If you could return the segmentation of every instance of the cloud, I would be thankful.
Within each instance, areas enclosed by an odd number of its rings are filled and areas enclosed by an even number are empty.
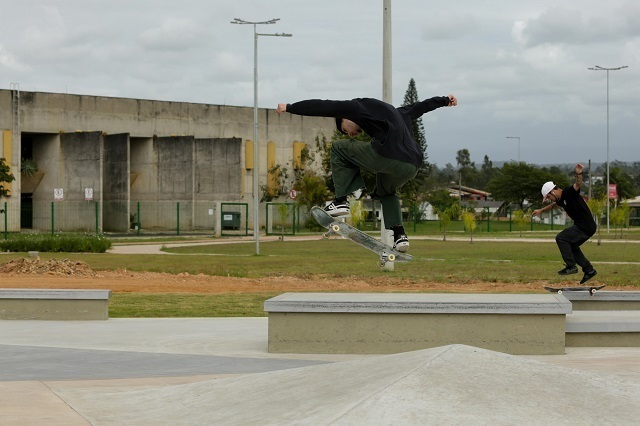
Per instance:
[[[146,49],[160,51],[179,51],[192,49],[203,44],[204,31],[202,31],[194,21],[186,18],[169,18],[160,25],[146,30],[140,34],[139,39],[142,46]]]
[[[437,41],[458,39],[477,32],[481,26],[474,15],[458,10],[439,10],[433,14],[432,13],[423,25],[422,23],[421,36],[422,39],[428,41]]]
[[[535,17],[516,21],[513,26],[512,33],[514,39],[526,47],[532,47],[547,44],[560,44],[583,45],[594,43],[599,43],[623,41],[631,37],[639,37],[640,16],[640,6],[627,3],[621,7],[606,9],[605,14],[599,9],[596,14],[588,15],[587,8],[577,9],[571,9],[558,6],[552,7]]]
[[[0,44],[0,69],[5,68],[11,71],[25,72],[30,70],[29,66],[20,62],[14,55]]]

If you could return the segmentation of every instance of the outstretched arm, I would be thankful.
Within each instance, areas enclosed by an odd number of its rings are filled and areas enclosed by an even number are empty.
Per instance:
[[[538,216],[539,215],[544,212],[551,210],[557,207],[556,203],[554,202],[552,203],[539,209],[534,210],[532,213],[532,217]]]
[[[312,99],[297,102],[292,104],[279,103],[276,112],[280,114],[286,112],[298,115],[328,117],[334,117],[338,116],[347,117],[355,113],[359,110],[358,104],[352,100],[344,100],[340,101],[332,100],[326,100]]]
[[[411,119],[415,119],[419,118],[426,113],[441,107],[450,106],[457,106],[458,102],[457,98],[451,94],[450,95],[430,98],[407,106],[401,107],[399,109],[405,110]]]
[[[578,193],[583,182],[583,165],[579,163],[578,163],[575,168],[576,177],[576,181],[573,186]]]

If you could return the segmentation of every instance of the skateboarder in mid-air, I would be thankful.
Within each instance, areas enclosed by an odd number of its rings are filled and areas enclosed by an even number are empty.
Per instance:
[[[541,190],[544,202],[551,203],[547,206],[533,211],[532,217],[557,207],[562,207],[575,224],[565,229],[556,236],[556,241],[562,257],[566,265],[564,269],[558,271],[558,275],[566,275],[578,273],[577,265],[581,266],[584,276],[580,282],[581,286],[595,276],[597,272],[581,251],[580,246],[590,238],[597,231],[597,226],[586,203],[580,194],[580,190],[583,180],[582,176],[583,166],[578,163],[575,168],[576,180],[574,184],[564,189],[560,189],[551,181],[545,183]]]
[[[423,162],[423,152],[413,136],[410,123],[424,114],[440,107],[458,105],[455,95],[435,97],[403,107],[397,108],[379,100],[368,98],[361,98],[340,101],[315,99],[302,101],[291,104],[279,103],[276,111],[281,114],[286,112],[298,115],[330,117],[335,117],[337,129],[342,133],[352,138],[363,131],[372,138],[370,144],[352,139],[335,141],[331,148],[331,165],[336,198],[323,209],[333,217],[349,215],[350,211],[347,197],[356,191],[365,187],[364,181],[360,173],[361,168],[375,173],[376,185],[371,194],[372,199],[380,199],[386,228],[393,230],[394,237],[393,249],[406,254],[410,245],[403,226],[400,202],[396,192],[404,184],[415,177]]]

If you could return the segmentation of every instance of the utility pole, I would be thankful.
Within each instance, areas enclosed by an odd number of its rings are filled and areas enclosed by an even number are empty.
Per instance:
[[[253,174],[253,212],[254,232],[256,247],[256,255],[259,255],[259,235],[260,231],[259,212],[259,157],[258,134],[258,42],[258,36],[292,37],[292,34],[281,33],[269,34],[263,34],[257,33],[257,25],[263,25],[274,24],[281,19],[276,18],[266,21],[245,21],[235,17],[231,24],[242,24],[253,25],[254,35],[254,115],[254,121],[253,125],[254,129],[253,136],[254,165]]]
[[[609,197],[610,175],[609,146],[610,148],[609,133],[609,71],[615,71],[623,69],[629,66],[623,66],[611,68],[607,68],[596,65],[597,66],[588,68],[589,70],[600,71],[606,71],[607,91],[607,109],[606,107],[607,115],[606,146],[606,189],[605,189],[607,196],[607,233],[611,232],[610,231],[610,201]]]

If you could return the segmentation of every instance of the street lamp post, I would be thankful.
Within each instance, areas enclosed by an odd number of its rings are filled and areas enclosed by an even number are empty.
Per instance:
[[[520,137],[518,136],[508,136],[505,138],[510,139],[517,139],[518,141],[518,164],[520,161]]]
[[[610,174],[609,145],[610,147],[609,134],[609,71],[615,71],[623,69],[629,66],[624,66],[609,68],[607,68],[596,65],[596,66],[588,68],[588,70],[599,71],[606,71],[607,81],[607,128],[606,135],[607,139],[606,160],[606,189],[605,189],[607,196],[607,233],[611,232],[610,231],[610,207],[609,196]]]
[[[292,37],[292,34],[281,33],[267,34],[257,33],[257,25],[276,24],[280,19],[276,18],[266,21],[246,21],[235,17],[231,24],[242,24],[253,25],[254,35],[254,115],[253,119],[254,133],[253,139],[254,157],[253,182],[253,204],[254,232],[256,247],[256,255],[259,255],[259,195],[258,191],[259,181],[259,157],[258,134],[258,63],[258,36]]]

